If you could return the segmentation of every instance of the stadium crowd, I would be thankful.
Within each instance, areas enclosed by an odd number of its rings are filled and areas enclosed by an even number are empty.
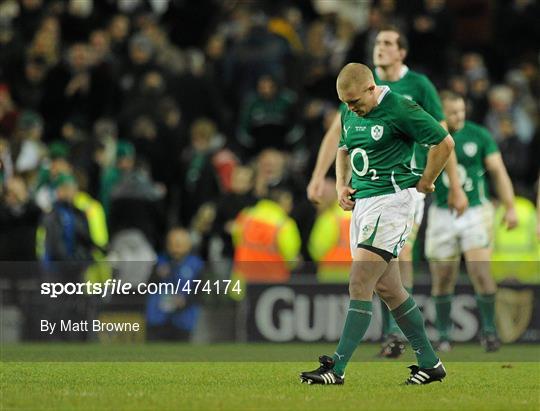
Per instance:
[[[539,107],[540,95],[540,8],[534,0],[422,0],[402,2],[390,0],[332,2],[321,0],[240,1],[202,0],[196,2],[172,0],[49,0],[5,0],[0,6],[0,148],[2,202],[0,206],[0,260],[9,261],[44,259],[66,261],[99,260],[114,252],[118,260],[154,260],[164,249],[210,261],[231,262],[234,253],[235,219],[245,207],[255,205],[274,223],[283,214],[292,217],[285,239],[288,259],[313,260],[319,245],[309,241],[319,211],[307,200],[305,192],[323,136],[338,108],[334,79],[342,66],[351,60],[371,64],[374,39],[380,27],[391,23],[407,33],[411,49],[405,62],[415,70],[425,73],[439,89],[447,88],[467,97],[469,119],[485,125],[497,142],[518,195],[534,200],[540,159]],[[230,274],[231,265],[223,263],[223,278]],[[327,206],[333,202],[331,188]],[[269,197],[273,205],[260,202]]]

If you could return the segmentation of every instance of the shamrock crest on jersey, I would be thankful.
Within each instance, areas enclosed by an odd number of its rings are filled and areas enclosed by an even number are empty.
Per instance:
[[[469,157],[474,157],[477,152],[478,148],[477,144],[473,142],[468,142],[463,145],[463,150],[465,154]]]
[[[376,125],[371,127],[371,137],[376,141],[381,140],[379,139],[383,136],[384,130],[384,126],[378,125]]]

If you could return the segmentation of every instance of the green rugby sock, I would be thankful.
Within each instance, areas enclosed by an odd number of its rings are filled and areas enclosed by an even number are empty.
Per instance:
[[[397,323],[409,341],[415,353],[420,368],[431,368],[435,366],[439,360],[434,351],[428,338],[425,330],[424,321],[421,313],[413,298],[411,296],[398,307],[391,312]]]
[[[495,315],[495,294],[476,294],[476,298],[481,320],[482,331],[484,335],[496,334]]]
[[[403,335],[402,331],[399,327],[394,318],[390,313],[390,311],[386,304],[381,300],[381,307],[383,327],[383,332],[382,334],[384,338],[391,334],[401,336]],[[412,296],[412,287],[405,287],[408,293]]]
[[[358,345],[362,339],[370,323],[372,315],[372,301],[350,300],[349,307],[343,331],[339,343],[333,356],[335,363],[334,370],[338,375],[343,375],[347,364]]]
[[[436,312],[436,316],[435,325],[438,332],[440,341],[450,341],[450,333],[452,325],[451,314],[451,307],[453,298],[453,294],[445,294],[447,295],[433,296],[435,304]]]

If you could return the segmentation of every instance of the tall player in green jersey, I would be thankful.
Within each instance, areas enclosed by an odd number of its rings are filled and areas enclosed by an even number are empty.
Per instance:
[[[346,366],[369,326],[372,314],[372,296],[375,291],[383,299],[414,350],[419,365],[412,365],[407,384],[426,384],[443,379],[447,373],[436,355],[426,334],[422,315],[414,300],[402,285],[397,264],[393,261],[399,254],[413,226],[415,202],[419,193],[434,192],[434,182],[444,167],[454,148],[453,139],[443,127],[417,104],[390,90],[387,86],[376,86],[372,73],[367,66],[351,62],[341,70],[337,80],[338,97],[348,108],[341,113],[341,133],[336,162],[336,188],[340,206],[345,210],[353,210],[350,233],[350,243],[353,260],[349,280],[350,301],[343,332],[336,350],[332,357],[324,355],[319,358],[321,365],[317,370],[300,373],[301,381],[311,384],[343,384]],[[414,142],[430,147],[425,168],[421,176],[410,167]]]
[[[411,70],[403,63],[408,50],[408,43],[406,37],[394,27],[389,27],[381,30],[376,37],[375,47],[373,51],[375,67],[374,74],[376,84],[388,86],[392,90],[417,103],[446,128],[446,124],[440,101],[435,88],[426,76]],[[320,190],[326,174],[335,158],[341,128],[339,114],[324,137],[320,148],[316,166],[307,190],[309,199],[316,202],[320,196]],[[415,224],[400,255],[400,269],[402,281],[407,290],[411,293],[413,284],[412,265],[412,247],[416,238],[417,232],[422,220],[424,208],[424,198],[421,194],[416,201]],[[383,327],[383,344],[380,355],[386,357],[398,357],[403,351],[404,345],[399,336],[400,331],[385,305],[381,304]],[[460,186],[457,171],[457,164],[453,153],[446,168],[450,178],[449,203],[461,215],[467,206],[467,198]],[[411,161],[411,165],[420,175],[425,165],[428,150],[415,143],[414,155]],[[343,103],[340,107],[340,112],[347,109]]]
[[[435,199],[428,213],[428,226],[426,234],[426,254],[429,259],[433,279],[432,292],[436,308],[436,327],[439,333],[439,350],[444,351],[451,349],[450,340],[451,321],[450,314],[453,294],[459,266],[460,257],[463,252],[467,265],[467,270],[475,290],[481,321],[481,341],[486,351],[496,351],[499,347],[494,320],[496,283],[490,274],[491,243],[493,218],[493,208],[486,195],[487,191],[485,177],[486,171],[490,173],[500,200],[505,208],[504,221],[509,229],[514,228],[518,222],[514,206],[514,196],[512,184],[506,170],[497,146],[487,129],[469,121],[465,121],[465,103],[462,97],[452,92],[443,92],[441,95],[449,129],[454,137],[460,180],[468,197],[470,207],[459,218],[448,209],[447,195],[448,189],[448,179],[444,172],[436,182]]]

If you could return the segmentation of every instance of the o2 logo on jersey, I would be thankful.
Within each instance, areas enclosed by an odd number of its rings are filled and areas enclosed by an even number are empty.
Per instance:
[[[478,151],[478,147],[476,143],[472,142],[469,142],[464,144],[463,149],[464,153],[469,157],[473,157],[477,152]]]
[[[352,169],[355,174],[360,177],[364,177],[369,172],[371,175],[371,180],[376,180],[380,178],[377,176],[377,172],[374,168],[369,169],[369,160],[367,152],[361,148],[355,148],[350,155],[350,161]],[[361,158],[362,160],[361,164],[356,160]]]
[[[376,141],[380,140],[383,135],[384,131],[384,127],[379,125],[376,125],[371,127],[371,137]]]
[[[464,191],[469,192],[474,189],[473,181],[468,175],[466,168],[463,165],[459,164],[457,166],[457,171],[458,177],[462,187],[463,187]],[[450,184],[450,180],[445,170],[441,173],[442,181],[445,187],[449,188]]]

